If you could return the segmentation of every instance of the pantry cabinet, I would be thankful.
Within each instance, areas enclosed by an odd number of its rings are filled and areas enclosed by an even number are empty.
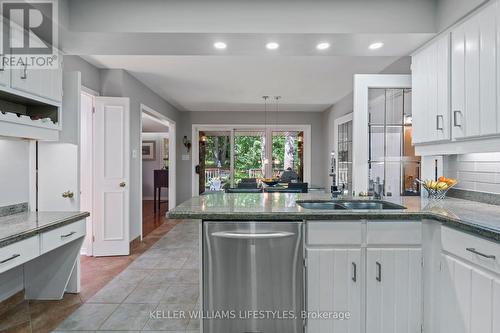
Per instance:
[[[26,68],[18,69],[13,69],[11,72],[11,87],[14,89],[38,96],[59,103],[62,101],[62,69],[60,65],[57,69],[30,69]]]
[[[450,68],[450,34],[445,34],[412,57],[412,107],[413,129],[413,143],[422,143],[440,141],[450,139],[450,86],[449,82]]]

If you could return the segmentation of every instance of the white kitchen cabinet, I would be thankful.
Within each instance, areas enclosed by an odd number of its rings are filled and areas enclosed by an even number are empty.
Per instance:
[[[415,248],[368,248],[367,253],[366,279],[367,283],[366,310],[366,333],[420,333],[422,325],[422,280],[421,249]]]
[[[10,85],[10,74],[11,72],[8,68],[7,70],[1,61],[0,62],[0,87],[9,87]]]
[[[455,258],[447,254],[442,254],[441,267],[441,300],[440,333],[489,333],[500,332],[500,281],[499,277],[489,273],[485,270],[475,267],[460,259]]]
[[[14,69],[11,72],[11,88],[18,90],[44,98],[48,99],[57,103],[61,103],[62,99],[62,69],[60,64],[57,69],[28,69],[30,68]]]
[[[362,268],[361,249],[343,248],[318,248],[307,250],[307,310],[312,313],[349,311],[351,316],[349,320],[327,319],[318,319],[310,318],[307,322],[307,331],[313,333],[356,333],[362,331],[362,285],[361,272]]]
[[[452,106],[452,137],[456,139],[485,136],[500,133],[497,120],[499,113],[497,106],[497,77],[498,73],[497,62],[498,45],[496,40],[497,32],[497,3],[495,1],[452,30],[451,75],[452,92],[451,96]]]
[[[445,34],[434,41],[412,57],[412,116],[413,144],[432,142],[446,140],[450,140],[450,105],[449,101],[450,91],[449,79],[450,71],[450,34]]]

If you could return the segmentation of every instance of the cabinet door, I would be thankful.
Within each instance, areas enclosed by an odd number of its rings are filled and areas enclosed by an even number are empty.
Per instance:
[[[453,138],[476,137],[498,133],[497,106],[497,43],[496,39],[497,33],[497,4],[495,1],[452,31],[452,114]]]
[[[395,249],[385,248],[383,249],[367,249],[367,268],[366,272],[367,286],[367,294],[366,333],[420,333],[422,322],[422,282],[421,249]]]
[[[339,312],[346,311],[350,312],[351,316],[350,320],[320,319],[314,319],[310,318],[307,322],[307,331],[311,333],[352,333],[361,332],[362,319],[361,304],[361,249],[307,249],[307,310],[314,313],[335,311]]]
[[[450,110],[449,97],[450,93],[449,78],[450,52],[450,35],[446,34],[432,43],[419,53],[413,56],[412,61],[412,91],[413,143],[423,143],[450,139],[450,133],[449,118]]]
[[[3,87],[9,87],[10,85],[10,69],[6,69],[0,61],[0,86]]]
[[[441,333],[492,333],[500,331],[500,280],[492,275],[483,270],[475,268],[460,260],[455,259],[448,255],[443,254],[441,260]]]

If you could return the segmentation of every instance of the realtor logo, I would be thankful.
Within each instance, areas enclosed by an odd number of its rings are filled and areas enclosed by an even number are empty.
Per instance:
[[[1,0],[2,20],[2,62],[4,67],[19,68],[19,67],[54,68],[58,66],[57,53],[54,47],[57,35],[57,19],[56,0],[33,0],[29,1],[17,0]]]

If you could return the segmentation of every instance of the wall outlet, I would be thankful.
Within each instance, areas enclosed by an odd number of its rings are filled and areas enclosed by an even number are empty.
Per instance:
[[[135,159],[136,159],[138,154],[136,149],[133,149],[132,152],[132,158]]]
[[[183,154],[182,156],[182,160],[185,161],[189,161],[190,159],[190,155],[188,154]]]

